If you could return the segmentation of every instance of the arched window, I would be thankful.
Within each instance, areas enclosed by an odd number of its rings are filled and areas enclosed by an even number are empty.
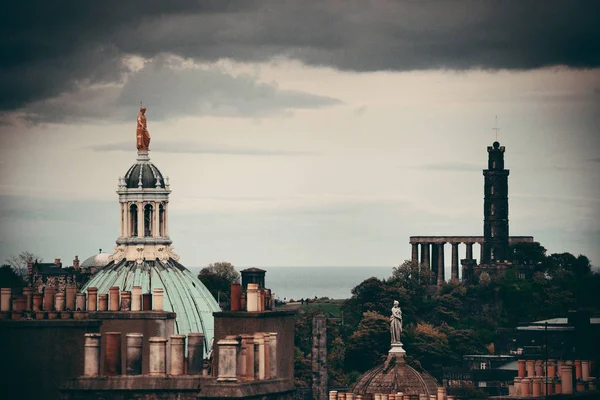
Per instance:
[[[491,247],[490,254],[490,259],[493,260],[495,259],[495,253],[494,255],[495,251],[494,250],[496,249],[492,248]]]
[[[494,187],[493,184],[490,188],[490,194],[492,194],[493,196],[494,192]]]
[[[159,236],[164,238],[165,234],[165,212],[164,205],[160,203],[159,208]]]
[[[495,213],[495,204],[491,204],[490,211],[490,215],[492,215],[492,217]]]
[[[492,161],[492,169],[495,169],[496,167],[496,161]]]
[[[496,234],[496,230],[494,226],[492,226],[491,229],[491,237],[494,238]]]
[[[153,209],[152,205],[148,204],[144,207],[144,237],[148,237],[152,236],[152,225]]]
[[[138,210],[137,205],[133,204],[132,204],[129,209],[130,232],[129,233],[131,237],[137,237],[138,235]]]

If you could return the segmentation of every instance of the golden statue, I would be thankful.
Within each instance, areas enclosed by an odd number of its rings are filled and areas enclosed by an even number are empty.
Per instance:
[[[149,149],[150,135],[147,129],[147,123],[145,115],[146,108],[141,106],[137,119],[137,129],[136,133],[137,143],[137,147],[138,151],[143,152],[147,152]]]

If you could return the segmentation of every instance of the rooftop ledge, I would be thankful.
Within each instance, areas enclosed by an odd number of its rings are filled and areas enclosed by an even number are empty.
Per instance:
[[[236,311],[227,311],[213,312],[213,316],[218,317],[241,318],[266,318],[286,316],[292,316],[296,314],[296,310],[284,310],[280,311],[268,311],[258,312]]]
[[[131,319],[144,319],[157,320],[176,319],[176,313],[168,311],[96,311],[94,312],[89,312],[89,319],[98,319],[102,320],[107,319],[120,319],[124,320]]]

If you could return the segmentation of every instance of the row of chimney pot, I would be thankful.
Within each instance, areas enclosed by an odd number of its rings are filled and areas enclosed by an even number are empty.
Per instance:
[[[123,369],[121,356],[122,332],[106,332],[103,352],[101,352],[101,333],[85,333],[84,366],[84,377],[128,375],[142,375],[142,353],[144,336],[140,333],[126,333],[125,338],[126,353],[125,368]],[[152,337],[148,338],[149,346],[149,376],[166,376],[168,371],[170,376],[189,375],[207,375],[208,371],[203,368],[204,340],[204,333],[188,333],[187,338],[188,343],[187,350],[187,357],[185,357],[186,335],[170,335],[170,346],[166,346],[169,339],[162,337]],[[170,355],[170,365],[167,369],[167,347],[169,347]],[[101,353],[104,360],[104,368],[101,374]]]
[[[575,392],[593,391],[596,389],[595,382],[596,378],[589,376],[590,366],[590,361],[586,360],[562,361],[564,360],[549,360],[547,365],[541,360],[518,360],[518,376],[514,378],[514,384],[511,391],[512,396],[530,397],[534,397],[558,394],[572,394]],[[575,370],[575,381],[573,378],[573,370]],[[547,376],[545,374],[547,366]]]
[[[551,378],[561,377],[560,368],[564,365],[570,365],[575,367],[575,379],[578,380],[587,381],[590,379],[591,361],[587,360],[582,360],[566,361],[549,359],[547,365],[544,362],[544,360],[518,360],[518,377],[521,378],[546,377]]]
[[[231,382],[263,380],[276,378],[278,368],[277,359],[277,332],[259,332],[252,334],[229,335],[217,342],[219,358],[218,368],[217,381],[231,381]]]
[[[56,287],[44,287],[44,293],[34,293],[34,288],[26,287],[22,289],[22,295],[12,295],[12,288],[0,288],[0,312],[15,312],[20,319],[20,314],[26,311],[43,312],[90,311],[164,311],[164,290],[160,288],[153,289],[153,293],[142,293],[142,286],[133,286],[131,291],[120,291],[119,286],[114,286],[109,289],[109,294],[98,294],[98,289],[93,287],[88,288],[87,293],[77,293],[76,286],[67,286],[64,292],[57,292]]]
[[[456,397],[447,395],[445,387],[438,387],[437,391],[437,395],[417,394],[405,394],[401,392],[386,394],[379,393],[362,395],[349,392],[329,391],[329,400],[454,400]]]

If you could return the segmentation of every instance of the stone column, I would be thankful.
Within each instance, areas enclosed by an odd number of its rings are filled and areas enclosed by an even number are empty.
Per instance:
[[[573,394],[573,380],[572,376],[573,366],[571,365],[562,365],[560,368],[561,377],[562,385],[562,394]]]
[[[417,243],[411,243],[412,248],[411,261],[417,263],[419,262],[418,255],[418,250],[419,244]]]
[[[98,297],[98,311],[107,311],[108,309],[108,294],[99,294]]]
[[[218,376],[216,381],[228,381],[237,382],[237,353],[238,341],[231,339],[223,339],[218,341],[219,355]]]
[[[123,311],[130,311],[131,309],[131,292],[127,291],[122,291],[121,294],[121,305],[120,310]]]
[[[440,243],[436,246],[438,246],[438,263],[437,284],[438,286],[445,282],[445,275],[444,254],[444,244],[446,243]]]
[[[153,290],[154,304],[153,310],[156,311],[164,311],[163,302],[163,300],[164,292],[162,288],[157,288]]]
[[[458,253],[458,249],[459,243],[451,243],[452,249],[452,253],[451,274],[451,280],[456,280],[456,282],[459,278],[459,274],[458,270],[459,268],[459,264],[458,260],[459,258]]]
[[[465,243],[466,245],[466,259],[471,260],[473,259],[473,243],[472,243],[468,242],[470,243]]]
[[[149,376],[165,376],[167,371],[166,370],[166,347],[167,339],[162,337],[150,337],[149,340],[150,347],[149,368]]]
[[[527,369],[527,377],[530,378],[535,376],[535,371],[534,360],[528,360],[526,361]]]
[[[44,311],[54,311],[54,297],[56,290],[55,288],[46,286],[44,289],[44,299],[43,301]]]
[[[589,381],[590,376],[589,373],[590,370],[589,365],[590,364],[589,360],[582,360],[581,363],[581,372],[582,374],[581,379],[586,382]]]
[[[160,212],[159,205],[160,207],[160,202],[154,202],[153,205],[153,219],[154,219],[152,228],[154,237],[160,237]]]
[[[166,237],[170,236],[169,235],[168,230],[169,225],[168,220],[168,202],[165,202],[164,207],[164,232]]]
[[[32,287],[24,287],[23,290],[23,295],[25,296],[26,300],[26,310],[33,310],[33,293],[34,291]]]
[[[63,293],[57,293],[55,296],[55,309],[56,311],[61,312],[65,310],[65,294]]]
[[[131,311],[140,311],[142,307],[142,287],[140,286],[134,286],[132,287],[131,298]]]
[[[254,340],[258,347],[258,380],[264,380],[266,375],[265,372],[265,361],[266,356],[265,351],[265,344],[263,335],[260,333],[256,333],[254,336]]]
[[[84,376],[98,376],[100,372],[100,350],[101,334],[95,333],[85,333],[84,356]]]
[[[138,209],[138,218],[137,222],[138,228],[138,233],[137,237],[144,237],[144,208],[145,204],[140,202],[141,203],[137,203]]]
[[[127,333],[126,336],[126,369],[125,371],[126,375],[142,375],[142,365],[143,335],[140,333]]]
[[[525,360],[518,360],[518,377],[520,378],[524,378],[526,375],[526,371]]]
[[[119,311],[120,300],[119,296],[120,288],[117,286],[113,286],[109,288],[109,310],[112,311]]]
[[[421,264],[425,266],[426,268],[430,268],[430,244],[428,243],[421,243]]]
[[[270,374],[271,378],[276,378],[278,375],[278,369],[277,346],[277,332],[269,332],[270,339],[269,343],[270,365]]]
[[[204,334],[200,333],[188,333],[188,340],[187,374],[192,375],[201,375],[203,367],[204,339]]]
[[[121,332],[106,332],[105,335],[104,358],[104,375],[111,376],[121,375]]]
[[[129,210],[130,204],[128,203],[124,203],[125,211],[125,228],[124,237],[130,237],[131,235],[131,227],[130,223],[131,219],[130,212],[130,208]]]
[[[87,307],[88,311],[96,311],[97,309],[97,295],[98,289],[94,287],[89,287],[87,290],[88,295],[87,299],[88,303]]]
[[[245,346],[246,350],[246,366],[244,370],[246,375],[244,376],[246,381],[255,381],[255,373],[254,350],[254,336],[250,334],[241,334],[242,342],[242,346]]]
[[[171,336],[170,355],[170,375],[178,376],[179,375],[183,375],[185,371],[185,342],[186,336],[181,334]]]
[[[86,297],[85,293],[77,293],[76,296],[76,301],[75,310],[78,311],[86,311]]]
[[[39,312],[42,311],[43,297],[44,296],[40,293],[35,293],[33,296],[33,311]]]
[[[259,302],[258,295],[258,284],[254,283],[249,283],[247,286],[247,302],[246,300],[247,306],[247,311],[250,312],[258,312],[258,300]]]

